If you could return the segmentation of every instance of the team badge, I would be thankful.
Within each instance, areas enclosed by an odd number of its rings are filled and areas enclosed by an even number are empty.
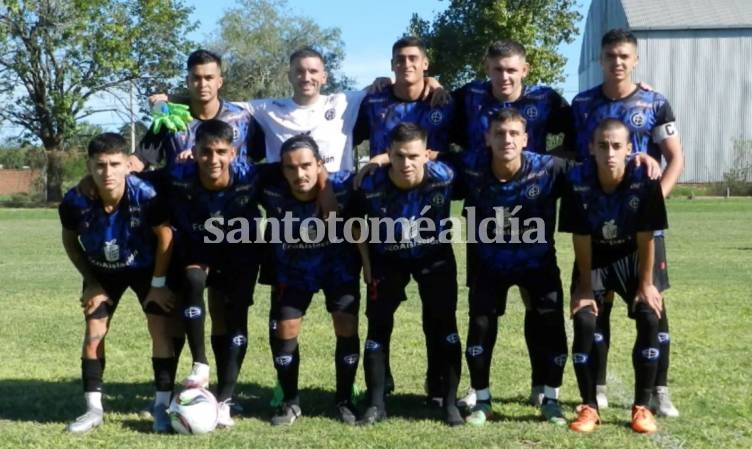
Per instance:
[[[437,207],[441,207],[445,204],[446,200],[445,196],[441,193],[437,192],[431,199],[431,204]]]
[[[439,110],[435,110],[430,113],[429,118],[432,124],[437,125],[441,123],[443,119],[443,113]]]
[[[117,243],[117,239],[114,239],[110,241],[106,241],[103,250],[104,256],[106,261],[111,262],[117,262],[120,258],[119,246]]]
[[[646,122],[646,118],[644,114],[643,113],[638,111],[638,112],[633,113],[630,117],[630,122],[634,127],[639,128],[640,128],[644,126]]]
[[[628,205],[631,210],[636,211],[637,211],[639,207],[640,201],[638,197],[634,195],[633,195],[629,198],[628,203]]]
[[[607,240],[615,239],[618,235],[618,228],[616,224],[615,225],[615,220],[612,219],[604,223],[602,230],[603,237]]]
[[[329,121],[333,120],[335,116],[335,109],[333,108],[331,108],[327,110],[324,115],[325,119]]]
[[[534,185],[529,186],[526,192],[526,195],[528,199],[534,199],[538,197],[540,195],[541,191],[540,187],[536,184],[532,184]]]
[[[534,120],[538,118],[539,113],[537,107],[534,105],[529,105],[524,108],[523,113],[523,114],[526,118],[530,120]]]

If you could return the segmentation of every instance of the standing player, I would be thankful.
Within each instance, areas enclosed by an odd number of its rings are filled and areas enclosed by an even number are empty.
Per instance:
[[[174,300],[165,283],[172,247],[172,232],[167,222],[167,214],[152,185],[128,174],[129,168],[125,139],[118,134],[104,133],[94,138],[89,144],[87,166],[96,188],[98,199],[92,200],[73,189],[68,192],[59,208],[60,218],[63,226],[62,239],[66,254],[84,279],[81,299],[86,325],[81,361],[81,366],[87,412],[66,427],[71,432],[84,432],[103,424],[102,379],[105,366],[105,339],[112,317],[125,290],[131,288],[136,294],[147,317],[148,328],[152,339],[152,361],[156,391],[153,428],[156,433],[170,431],[170,423],[166,413],[173,387],[176,360],[168,329],[169,313],[174,306]]]
[[[483,425],[491,414],[491,396],[489,386],[491,362],[498,331],[498,317],[505,313],[507,293],[511,286],[516,285],[527,292],[530,314],[535,314],[538,324],[533,343],[543,364],[539,367],[545,376],[542,380],[544,397],[541,407],[542,414],[550,422],[561,425],[565,424],[558,401],[558,389],[561,385],[567,354],[560,273],[556,262],[554,239],[556,200],[562,193],[569,164],[562,159],[522,150],[528,146],[525,118],[515,109],[503,108],[489,117],[489,126],[485,133],[486,141],[491,153],[491,163],[467,168],[465,179],[467,195],[466,209],[470,235],[480,240],[475,246],[476,272],[470,283],[469,304],[470,318],[466,354],[472,385],[477,401],[466,421],[474,425]]]
[[[572,149],[574,136],[570,107],[560,94],[548,86],[523,84],[529,70],[525,49],[518,41],[504,40],[490,44],[484,59],[488,81],[474,81],[457,90],[454,95],[458,110],[455,127],[459,134],[458,141],[464,149],[462,156],[464,167],[477,167],[489,164],[490,158],[485,139],[491,118],[499,109],[514,108],[525,118],[527,139],[525,150],[544,155],[547,151],[547,136],[557,134],[564,134],[562,154]],[[547,375],[547,363],[541,342],[541,317],[534,309],[525,291],[521,288],[521,294],[526,307],[524,330],[531,366],[531,404],[539,406],[543,398],[543,388]],[[476,264],[474,258],[474,244],[467,244],[467,266],[468,286],[472,281]],[[471,388],[460,403],[472,407],[476,401]]]
[[[573,190],[562,203],[560,231],[573,233],[576,266],[573,278],[572,316],[574,321],[573,361],[583,403],[577,408],[578,418],[569,425],[571,429],[581,432],[593,432],[599,422],[594,373],[591,356],[598,314],[602,311],[606,291],[615,291],[627,302],[629,316],[635,320],[637,332],[632,358],[635,375],[635,388],[631,427],[636,432],[649,433],[657,430],[655,419],[648,408],[653,391],[661,348],[658,341],[659,319],[664,313],[661,294],[654,282],[654,231],[667,228],[666,212],[660,182],[648,180],[644,171],[626,164],[627,158],[632,148],[628,128],[618,119],[605,119],[594,131],[590,150],[595,159],[572,170],[569,175]]]
[[[661,181],[661,187],[664,197],[668,196],[679,178],[683,165],[683,153],[675,122],[674,114],[667,99],[657,92],[645,90],[632,81],[632,74],[638,62],[637,40],[631,32],[615,28],[604,35],[601,42],[601,64],[603,69],[604,83],[577,95],[573,100],[572,106],[577,133],[577,160],[587,160],[589,152],[588,144],[594,130],[603,119],[612,118],[620,119],[630,130],[632,148],[635,153],[647,153],[660,163],[664,159],[666,164]],[[653,400],[654,407],[659,415],[675,417],[680,414],[670,399],[667,383],[670,349],[670,338],[665,307],[661,318],[659,337],[661,349],[661,355]],[[605,391],[607,353],[610,340],[610,330],[609,317],[614,297],[610,294],[599,314],[595,351],[600,406],[607,406]],[[658,289],[664,291],[669,288],[664,237],[663,231],[658,230],[656,234],[655,243],[656,272],[654,280]]]
[[[348,425],[357,422],[354,408],[350,400],[359,361],[358,314],[360,297],[358,252],[355,245],[341,240],[344,225],[339,223],[334,234],[330,234],[332,228],[318,225],[316,201],[320,173],[326,171],[316,143],[310,136],[302,135],[291,138],[281,146],[281,170],[275,166],[275,175],[265,181],[261,200],[269,220],[276,223],[292,219],[294,228],[291,235],[296,241],[272,241],[271,245],[276,269],[275,293],[271,306],[272,351],[274,364],[283,394],[283,402],[272,419],[272,425],[290,425],[301,415],[298,387],[300,356],[297,340],[304,316],[316,292],[323,289],[326,300],[326,308],[331,314],[336,338],[335,359],[336,381],[336,411],[339,418]],[[342,172],[332,176],[330,180],[341,210],[346,206],[352,192],[352,176]],[[278,228],[276,234],[278,239],[282,234]]]
[[[368,215],[372,223],[370,230],[370,243],[371,281],[368,287],[369,300],[367,304],[368,331],[364,354],[364,362],[368,395],[368,406],[360,420],[367,425],[386,418],[384,396],[386,363],[384,349],[389,344],[394,322],[394,314],[400,303],[406,299],[405,288],[412,276],[418,284],[428,338],[443,356],[437,360],[439,375],[444,379],[443,394],[444,421],[449,425],[459,425],[464,422],[455,403],[461,367],[461,351],[455,316],[457,297],[456,265],[451,245],[445,238],[449,214],[453,171],[443,163],[428,161],[425,131],[413,123],[401,123],[391,130],[389,152],[390,165],[378,169],[361,183],[361,207],[356,215]],[[428,231],[421,226],[427,222]]]
[[[233,126],[219,120],[206,120],[196,130],[196,143],[193,156],[195,162],[173,165],[167,172],[171,223],[177,230],[176,256],[183,271],[184,318],[188,340],[194,362],[192,371],[185,383],[189,386],[205,386],[209,379],[208,366],[204,344],[204,313],[203,290],[207,285],[215,288],[218,304],[222,308],[227,334],[228,348],[223,363],[218,358],[218,371],[223,374],[218,377],[217,398],[220,403],[218,424],[227,428],[234,424],[229,414],[229,405],[247,349],[247,326],[248,308],[253,302],[253,295],[260,258],[260,248],[238,241],[244,232],[253,240],[257,239],[257,221],[261,215],[258,206],[258,168],[236,160]]]
[[[427,86],[425,73],[429,65],[425,45],[420,39],[413,37],[404,37],[395,42],[392,47],[392,59],[391,64],[395,77],[394,83],[390,87],[377,92],[368,94],[362,103],[355,132],[356,141],[369,140],[371,161],[375,166],[388,164],[389,134],[394,127],[403,122],[409,122],[417,124],[425,130],[431,159],[435,159],[437,153],[448,153],[450,144],[450,132],[454,114],[454,105],[451,101],[441,105],[433,105],[433,94],[424,97]],[[437,363],[442,354],[433,346],[431,338],[426,338],[427,352],[426,390],[429,404],[441,405],[443,399],[441,379],[438,375]],[[387,394],[395,388],[389,361],[389,347],[384,347],[387,365],[386,388]],[[371,170],[363,170],[358,175],[357,184]],[[424,334],[428,337],[427,321],[424,316]]]

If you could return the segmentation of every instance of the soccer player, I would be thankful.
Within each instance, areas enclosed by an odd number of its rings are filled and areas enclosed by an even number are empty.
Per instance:
[[[188,58],[186,84],[189,95],[187,99],[193,120],[187,124],[187,131],[171,131],[164,127],[160,128],[159,132],[150,129],[138,145],[135,155],[131,159],[134,171],[140,171],[146,168],[154,168],[163,164],[170,166],[181,160],[191,159],[195,140],[196,129],[204,120],[219,119],[233,126],[233,144],[237,150],[240,159],[247,158],[247,146],[249,138],[250,114],[242,108],[232,103],[221,100],[219,94],[223,81],[221,69],[221,57],[207,50],[200,49],[191,53]]]
[[[257,221],[261,216],[258,204],[260,178],[256,167],[236,160],[233,127],[224,121],[211,119],[202,123],[196,130],[193,162],[173,165],[166,172],[171,224],[176,228],[178,237],[175,252],[183,272],[183,312],[188,342],[193,358],[193,370],[184,383],[188,386],[206,386],[210,377],[204,344],[204,314],[203,290],[207,285],[214,288],[223,313],[227,334],[227,352],[221,352],[223,359],[216,352],[218,371],[217,399],[220,403],[218,425],[230,428],[234,423],[228,412],[230,404],[247,348],[247,328],[248,308],[253,302],[253,293],[261,257],[259,248],[252,244],[243,244],[247,240],[257,240]]]
[[[325,169],[317,144],[311,136],[301,135],[289,139],[281,147],[281,170],[276,166],[275,175],[265,180],[261,202],[267,213],[267,219],[273,223],[271,248],[274,256],[276,286],[271,306],[272,352],[274,364],[283,394],[283,401],[270,421],[275,425],[291,425],[301,414],[298,387],[300,356],[298,340],[303,318],[316,292],[323,289],[327,311],[331,313],[336,338],[335,359],[336,381],[336,412],[339,419],[348,424],[355,424],[357,418],[350,398],[359,362],[358,312],[360,295],[358,250],[354,244],[342,241],[344,225],[340,222],[332,228],[317,217],[318,178]],[[330,180],[340,208],[345,209],[352,193],[352,176],[343,172],[331,175]],[[292,233],[285,232],[285,240],[278,240],[282,230],[274,228],[282,221],[292,223]],[[288,235],[296,240],[287,241]]]
[[[86,324],[81,360],[82,376],[87,412],[66,427],[71,432],[84,432],[103,424],[102,382],[105,365],[105,339],[112,317],[125,290],[130,288],[135,292],[147,318],[148,327],[152,340],[152,363],[156,390],[153,429],[157,432],[168,432],[171,427],[166,413],[174,384],[174,374],[177,361],[168,331],[170,315],[175,300],[165,284],[172,248],[172,232],[167,222],[166,208],[157,195],[152,185],[129,174],[128,156],[125,139],[118,134],[106,133],[97,136],[89,143],[87,167],[96,187],[98,199],[92,200],[72,188],[65,196],[59,208],[62,229],[62,240],[67,255],[83,278],[83,288],[80,300]]]
[[[524,45],[512,40],[503,40],[492,43],[486,52],[485,65],[488,80],[470,82],[453,93],[458,110],[455,123],[458,142],[464,150],[461,156],[464,167],[477,167],[489,163],[490,156],[487,150],[485,137],[492,116],[499,110],[505,108],[514,108],[525,118],[527,139],[526,151],[542,154],[547,153],[547,139],[549,135],[563,134],[563,144],[555,153],[565,155],[573,148],[574,135],[570,106],[553,88],[543,85],[528,85],[524,81],[529,71]],[[531,384],[530,403],[537,406],[541,405],[548,364],[545,358],[545,348],[538,346],[542,323],[538,322],[539,315],[535,311],[525,291],[521,288],[521,295],[526,307],[524,330],[531,366]],[[474,258],[474,244],[467,244],[467,286],[472,282],[476,265]],[[459,404],[470,407],[474,406],[475,398],[471,388]]]
[[[556,261],[554,241],[556,201],[563,191],[569,163],[563,159],[522,150],[528,146],[525,118],[515,108],[506,108],[495,111],[489,118],[488,128],[485,132],[486,142],[491,154],[490,164],[483,163],[465,169],[466,211],[468,222],[468,241],[476,240],[474,252],[477,265],[469,287],[469,325],[466,355],[476,402],[466,421],[473,425],[483,425],[492,414],[491,395],[489,386],[491,361],[498,331],[498,317],[505,313],[508,289],[515,285],[527,292],[529,307],[528,313],[538,324],[528,343],[533,345],[543,364],[538,367],[545,376],[542,380],[544,397],[541,407],[542,416],[550,422],[561,425],[565,424],[558,401],[558,389],[561,385],[567,354],[560,273]]]
[[[457,297],[456,264],[451,245],[447,238],[453,172],[448,166],[440,162],[429,161],[425,131],[413,123],[401,123],[391,130],[389,152],[390,166],[379,168],[361,183],[360,203],[354,216],[368,215],[371,221],[369,232],[369,248],[371,270],[366,311],[368,330],[364,353],[364,363],[369,403],[360,421],[365,424],[371,424],[386,418],[384,393],[385,383],[385,360],[384,347],[389,345],[394,321],[394,314],[400,303],[406,299],[405,288],[412,276],[418,285],[428,337],[443,356],[437,361],[440,376],[444,381],[443,401],[444,421],[449,425],[459,425],[464,422],[455,403],[461,367],[461,351],[455,316]]]
[[[604,78],[603,84],[581,93],[573,99],[572,106],[577,133],[577,149],[578,161],[589,157],[588,145],[594,130],[604,118],[615,118],[621,120],[629,129],[631,136],[632,151],[636,153],[646,153],[659,162],[665,161],[665,167],[660,183],[664,197],[668,196],[676,183],[682,171],[684,157],[672,109],[667,99],[658,92],[646,90],[632,81],[632,74],[638,62],[637,40],[631,32],[621,29],[613,29],[604,35],[601,42],[601,62]],[[653,406],[658,415],[674,417],[680,414],[671,401],[667,385],[670,348],[670,336],[665,305],[661,317],[659,337],[661,353],[653,398]],[[607,406],[606,389],[606,365],[610,334],[609,318],[614,296],[610,293],[599,314],[598,327],[596,331],[595,363],[598,368],[597,381],[601,408]],[[656,274],[654,280],[657,288],[662,292],[669,288],[664,232],[657,230],[655,241]]]
[[[648,433],[657,431],[655,419],[648,407],[652,396],[661,348],[659,344],[659,319],[664,314],[661,295],[654,279],[655,248],[654,231],[666,229],[667,222],[661,184],[648,178],[643,170],[635,168],[625,162],[632,149],[629,129],[619,119],[606,119],[595,128],[590,148],[594,159],[572,170],[569,174],[572,190],[562,203],[560,231],[573,233],[576,266],[573,278],[572,315],[574,322],[573,360],[582,402],[577,408],[577,418],[569,424],[572,431],[593,432],[599,422],[594,373],[591,358],[598,314],[602,312],[606,291],[616,291],[627,304],[629,317],[635,320],[637,335],[632,353],[635,381],[631,427],[635,432]]]
[[[395,76],[394,82],[390,87],[374,93],[369,93],[362,102],[355,130],[356,141],[369,140],[371,163],[375,166],[388,164],[389,134],[394,127],[403,122],[416,123],[427,132],[427,143],[431,159],[436,159],[436,152],[448,154],[451,140],[450,132],[454,114],[454,104],[450,101],[444,104],[434,104],[433,94],[424,96],[427,86],[425,75],[429,63],[424,42],[416,37],[404,37],[393,43],[391,66]],[[426,391],[428,403],[441,406],[443,400],[441,379],[438,375],[437,361],[442,355],[437,348],[432,346],[432,340],[426,337],[427,353]],[[389,361],[389,347],[384,347],[387,369],[386,393],[394,389],[394,383]],[[371,172],[368,168],[359,172],[355,182],[357,187],[364,176]],[[424,317],[424,333],[427,337],[427,321]]]

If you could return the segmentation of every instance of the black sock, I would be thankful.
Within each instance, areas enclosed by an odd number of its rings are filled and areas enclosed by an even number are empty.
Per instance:
[[[635,375],[635,405],[648,406],[654,389],[657,367],[660,356],[658,341],[658,318],[653,311],[644,303],[636,304],[635,321],[637,332],[637,336],[633,350],[632,358]]]
[[[533,312],[539,315],[539,329],[536,344],[540,353],[540,367],[543,371],[543,377],[544,381],[542,385],[557,388],[561,386],[567,358],[567,340],[565,328],[564,317],[561,310],[551,310],[543,313]]]
[[[667,386],[667,381],[670,358],[670,350],[671,342],[666,308],[664,303],[663,310],[658,325],[658,340],[660,352],[660,356],[658,361],[655,386]]]
[[[222,369],[218,367],[218,373],[222,372],[222,383],[218,389],[218,393],[217,400],[222,401],[232,398],[247,350],[247,338],[246,331],[236,331],[229,337],[225,335],[225,354],[226,358]]]
[[[495,315],[483,315],[470,318],[468,333],[466,352],[466,362],[468,366],[470,374],[472,388],[477,389],[489,388],[490,369],[493,350],[496,342],[496,338],[498,330],[498,317]]]
[[[217,377],[217,392],[221,391],[226,381],[226,376],[228,356],[229,346],[229,339],[227,334],[220,335],[211,335],[210,339],[212,350],[214,355]]]
[[[593,351],[593,337],[595,330],[597,318],[589,308],[578,311],[573,318],[574,338],[573,336],[572,356],[575,373],[581,397],[583,403],[591,406],[597,408],[594,371],[592,365],[591,355]]]
[[[83,386],[84,392],[101,392],[102,390],[103,367],[104,363],[101,359],[87,359],[81,358],[81,367]]]
[[[152,357],[152,366],[153,368],[155,391],[172,391],[174,387],[174,375],[172,372],[172,367],[175,366],[174,358],[160,358]]]
[[[531,386],[543,386],[546,382],[545,375],[546,371],[545,360],[541,353],[540,340],[541,333],[540,316],[535,310],[526,310],[524,317],[524,334],[531,366]]]
[[[186,328],[186,333],[188,342],[194,363],[199,363],[208,364],[205,347],[204,338],[204,329],[205,313],[206,309],[204,304],[203,293],[206,283],[207,275],[203,270],[196,268],[186,270],[185,277],[185,286],[184,293],[185,305],[183,309],[183,316]]]
[[[357,334],[350,337],[336,337],[335,361],[336,381],[336,402],[339,403],[345,401],[351,400],[352,389],[355,379],[357,373],[359,357],[359,339]]]
[[[594,346],[592,352],[592,361],[590,362],[595,372],[595,381],[596,385],[607,385],[607,370],[608,354],[610,347],[610,317],[613,306],[613,301],[606,300],[599,308],[595,334]]]
[[[298,389],[299,367],[300,360],[298,342],[297,338],[293,338],[284,340],[276,336],[273,350],[274,364],[277,374],[278,381],[282,389],[285,402],[298,403]]]

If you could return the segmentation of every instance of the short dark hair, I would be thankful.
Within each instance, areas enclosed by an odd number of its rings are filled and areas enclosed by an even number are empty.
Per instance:
[[[626,43],[630,43],[637,46],[637,39],[635,35],[630,31],[626,29],[620,28],[616,28],[610,30],[603,35],[601,42],[601,49],[614,44]]]
[[[514,56],[526,57],[526,51],[524,46],[520,43],[514,40],[508,39],[492,42],[488,48],[486,54],[486,58],[504,58]]]
[[[317,161],[323,161],[323,158],[321,157],[318,145],[314,139],[309,134],[299,134],[288,139],[282,144],[280,152],[280,157],[284,156],[287,153],[303,148],[307,148],[311,150],[314,156]]]
[[[197,65],[201,65],[211,63],[216,63],[221,70],[221,57],[215,53],[208,50],[203,49],[199,49],[189,54],[187,62],[187,70],[189,71]]]
[[[211,119],[203,122],[197,127],[195,135],[195,141],[197,145],[210,140],[220,140],[232,144],[234,141],[234,130],[232,126],[221,120],[215,119]]]
[[[99,154],[114,154],[119,153],[128,154],[127,141],[121,134],[110,132],[105,132],[94,137],[89,143],[87,152],[89,159]]]
[[[399,124],[389,132],[389,140],[390,144],[411,142],[416,140],[427,141],[427,135],[426,130],[414,123],[408,122],[403,122]]]
[[[395,42],[392,47],[392,56],[399,50],[403,48],[412,47],[417,47],[425,57],[426,53],[426,47],[425,42],[421,39],[417,37],[413,36],[404,36]]]
[[[289,64],[292,65],[296,60],[304,58],[312,57],[320,59],[323,65],[326,65],[325,59],[321,53],[313,47],[309,46],[305,46],[296,50],[290,55],[289,60]]]
[[[517,110],[513,108],[502,108],[493,113],[490,117],[489,123],[503,123],[509,121],[517,121],[521,123],[525,129],[527,125],[527,121],[521,113]]]
[[[591,142],[595,143],[596,137],[605,131],[609,130],[618,129],[625,129],[627,132],[627,141],[629,141],[631,133],[628,127],[625,123],[620,120],[613,118],[606,118],[598,123],[591,136]]]

